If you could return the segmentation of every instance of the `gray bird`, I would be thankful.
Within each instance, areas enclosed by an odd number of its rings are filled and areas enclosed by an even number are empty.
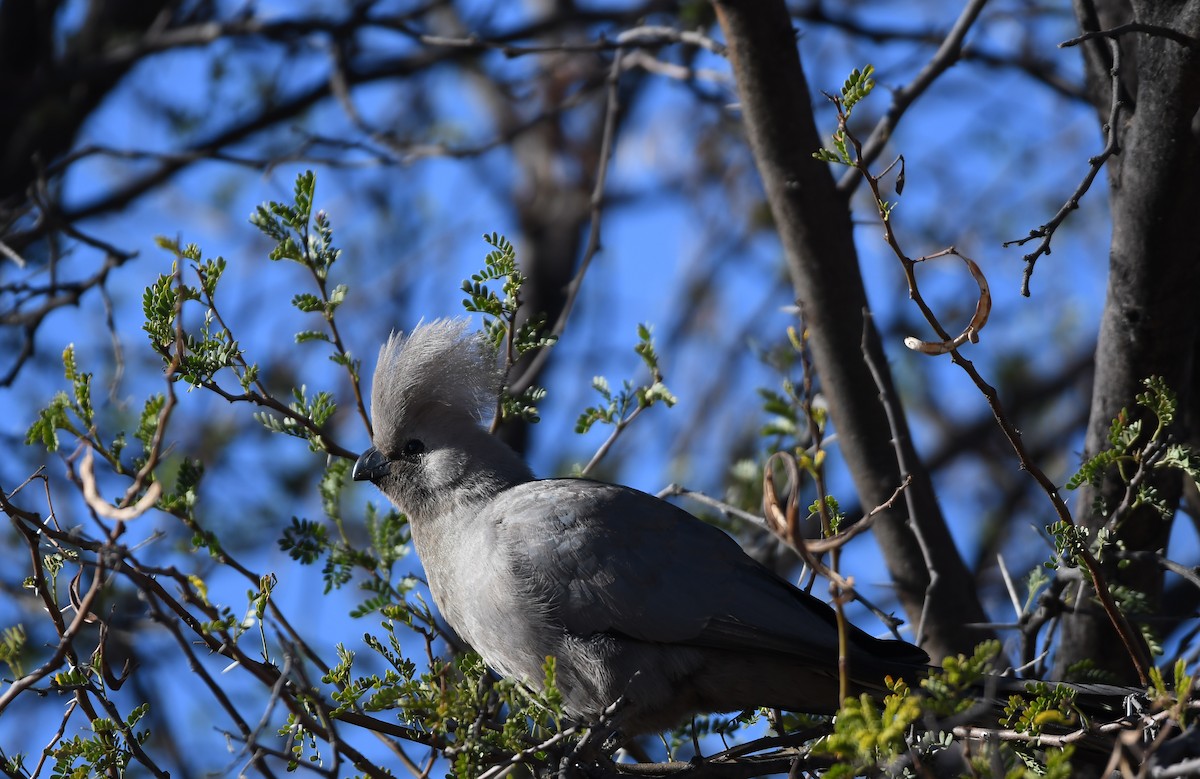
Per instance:
[[[539,690],[547,656],[556,657],[557,683],[569,714],[590,723],[620,698],[618,725],[627,736],[664,729],[695,713],[733,711],[762,706],[814,713],[832,713],[838,706],[838,638],[834,611],[750,558],[730,536],[665,501],[627,487],[574,478],[538,480],[514,450],[481,428],[482,417],[494,405],[503,378],[489,347],[460,320],[441,320],[418,326],[406,339],[394,333],[380,350],[372,391],[373,445],[355,462],[353,479],[371,481],[407,515],[433,599],[449,626],[498,673]],[[853,693],[882,691],[885,674],[916,678],[926,670],[927,653],[905,642],[880,640],[850,626],[848,659]]]

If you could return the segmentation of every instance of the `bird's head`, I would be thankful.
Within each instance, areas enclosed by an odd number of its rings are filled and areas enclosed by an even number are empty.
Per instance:
[[[354,465],[353,479],[374,482],[411,519],[440,516],[473,499],[492,497],[500,488],[531,478],[527,468],[514,451],[482,430],[481,421],[495,405],[503,378],[494,355],[480,334],[467,332],[467,320],[439,320],[419,325],[406,337],[393,333],[381,348],[372,387],[373,445],[362,454]]]

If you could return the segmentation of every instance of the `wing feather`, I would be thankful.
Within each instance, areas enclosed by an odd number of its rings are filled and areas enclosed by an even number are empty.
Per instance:
[[[831,607],[793,586],[749,557],[729,535],[665,501],[626,487],[575,479],[532,481],[509,490],[492,504],[508,554],[530,583],[532,597],[547,603],[567,632],[582,637],[605,633],[651,642],[746,651],[772,651],[826,663],[837,651],[837,623]],[[916,663],[927,662],[926,654],[904,642],[880,641],[850,626],[852,651],[862,656]]]

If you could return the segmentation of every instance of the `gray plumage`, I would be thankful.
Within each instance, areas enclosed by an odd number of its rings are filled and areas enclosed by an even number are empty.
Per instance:
[[[726,534],[670,504],[630,488],[581,479],[536,480],[520,457],[479,425],[486,408],[494,403],[502,378],[485,344],[460,321],[438,321],[418,326],[406,339],[394,334],[381,349],[373,387],[374,444],[355,464],[354,479],[373,481],[407,516],[434,600],[448,624],[500,674],[539,688],[547,655],[557,658],[557,682],[569,713],[589,721],[622,696],[620,727],[628,735],[670,727],[689,714],[764,706],[826,714],[838,708],[837,629],[832,610],[755,562]],[[904,642],[877,640],[851,627],[849,659],[854,692],[881,689],[884,674],[916,676],[924,671],[925,652]]]

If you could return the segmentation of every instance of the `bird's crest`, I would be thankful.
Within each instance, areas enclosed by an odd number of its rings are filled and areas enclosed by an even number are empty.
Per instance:
[[[464,319],[441,319],[417,325],[407,336],[393,332],[381,348],[373,380],[372,409],[377,435],[400,429],[419,413],[438,408],[482,420],[487,410],[494,406],[502,381],[502,375],[494,355],[480,333],[467,331],[468,321]]]

